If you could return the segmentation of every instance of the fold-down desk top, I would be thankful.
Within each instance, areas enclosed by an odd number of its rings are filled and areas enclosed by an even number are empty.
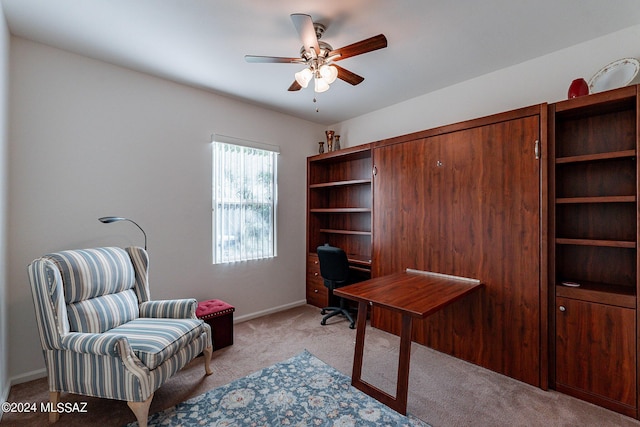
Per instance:
[[[404,314],[408,314],[413,317],[424,318],[447,305],[480,288],[482,284],[479,280],[416,270],[407,269],[403,272],[387,275],[335,289],[334,295],[361,302],[365,302]]]

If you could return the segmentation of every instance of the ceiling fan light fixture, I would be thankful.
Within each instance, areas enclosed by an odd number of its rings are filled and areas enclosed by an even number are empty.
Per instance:
[[[332,84],[336,79],[338,74],[338,71],[336,67],[332,65],[325,64],[321,66],[319,70],[322,77],[328,84]]]
[[[320,77],[320,78],[316,77],[315,80],[315,84],[314,91],[317,93],[321,93],[326,91],[330,88],[329,84],[324,78]]]
[[[307,87],[313,79],[315,92],[323,92],[328,90],[330,86],[336,79],[340,79],[354,86],[360,84],[365,78],[346,69],[333,64],[333,62],[370,52],[387,47],[387,40],[383,33],[334,50],[331,45],[324,41],[320,40],[326,28],[323,24],[314,23],[310,15],[301,13],[295,13],[290,15],[292,21],[302,42],[298,58],[266,56],[245,55],[245,61],[252,63],[282,63],[305,64],[305,69],[295,73],[295,81],[289,86],[288,91],[293,92]]]
[[[306,88],[313,77],[313,73],[312,72],[309,68],[306,68],[296,73],[295,74],[295,79],[299,85],[303,88]]]

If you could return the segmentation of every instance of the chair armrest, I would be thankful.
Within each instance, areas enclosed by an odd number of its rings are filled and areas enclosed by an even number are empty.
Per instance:
[[[125,340],[125,348],[129,347],[128,341],[126,337],[121,335],[71,332],[63,336],[61,340],[62,349],[80,353],[99,355],[116,356],[120,356],[120,352],[118,346],[121,340]]]
[[[164,300],[142,302],[139,307],[140,311],[140,317],[157,318],[174,318],[179,319],[192,318],[196,318],[195,312],[197,307],[197,301],[192,298],[188,299]]]
[[[74,331],[63,336],[61,340],[62,350],[69,351],[80,354],[100,356],[105,356],[114,357],[121,361],[129,372],[138,378],[144,389],[149,389],[149,370],[137,357],[132,350],[126,336],[114,334],[80,333]]]

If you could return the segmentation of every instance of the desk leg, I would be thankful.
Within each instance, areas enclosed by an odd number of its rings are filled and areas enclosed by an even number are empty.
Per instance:
[[[352,383],[355,387],[354,381],[360,381],[362,368],[364,344],[365,338],[366,322],[368,306],[367,302],[359,302],[356,325],[356,338],[352,376]]]
[[[402,409],[395,409],[403,414],[406,414],[407,400],[409,382],[410,356],[413,319],[407,314],[402,315],[402,325],[400,343],[396,393],[397,407]]]
[[[361,379],[366,322],[367,306],[367,302],[359,302],[357,322],[356,340],[352,376],[352,385],[356,388],[362,391],[403,415],[406,415],[410,361],[410,354],[412,330],[412,317],[406,313],[402,317],[402,327],[400,341],[396,396],[394,397]]]

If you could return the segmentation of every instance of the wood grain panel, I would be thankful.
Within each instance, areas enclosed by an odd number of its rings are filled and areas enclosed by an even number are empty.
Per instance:
[[[635,417],[636,396],[635,363],[635,310],[557,297],[556,314],[557,333],[556,350],[557,365],[556,378],[556,385],[559,390],[565,389],[573,394],[579,392],[581,398]]]
[[[374,150],[374,163],[378,172],[374,179],[374,277],[411,268],[480,279],[486,286],[473,298],[467,298],[421,322],[415,322],[413,339],[436,349],[535,385],[540,383],[540,166],[534,155],[534,141],[539,138],[539,116],[523,117],[402,143],[378,146]],[[373,325],[398,333],[400,319],[380,310],[374,310]]]
[[[382,276],[334,290],[335,295],[340,296],[360,302],[370,303],[376,306],[381,306],[391,311],[409,315],[416,318],[424,318],[448,305],[481,288],[482,284],[477,280],[469,278],[463,278],[408,270],[408,271]]]

